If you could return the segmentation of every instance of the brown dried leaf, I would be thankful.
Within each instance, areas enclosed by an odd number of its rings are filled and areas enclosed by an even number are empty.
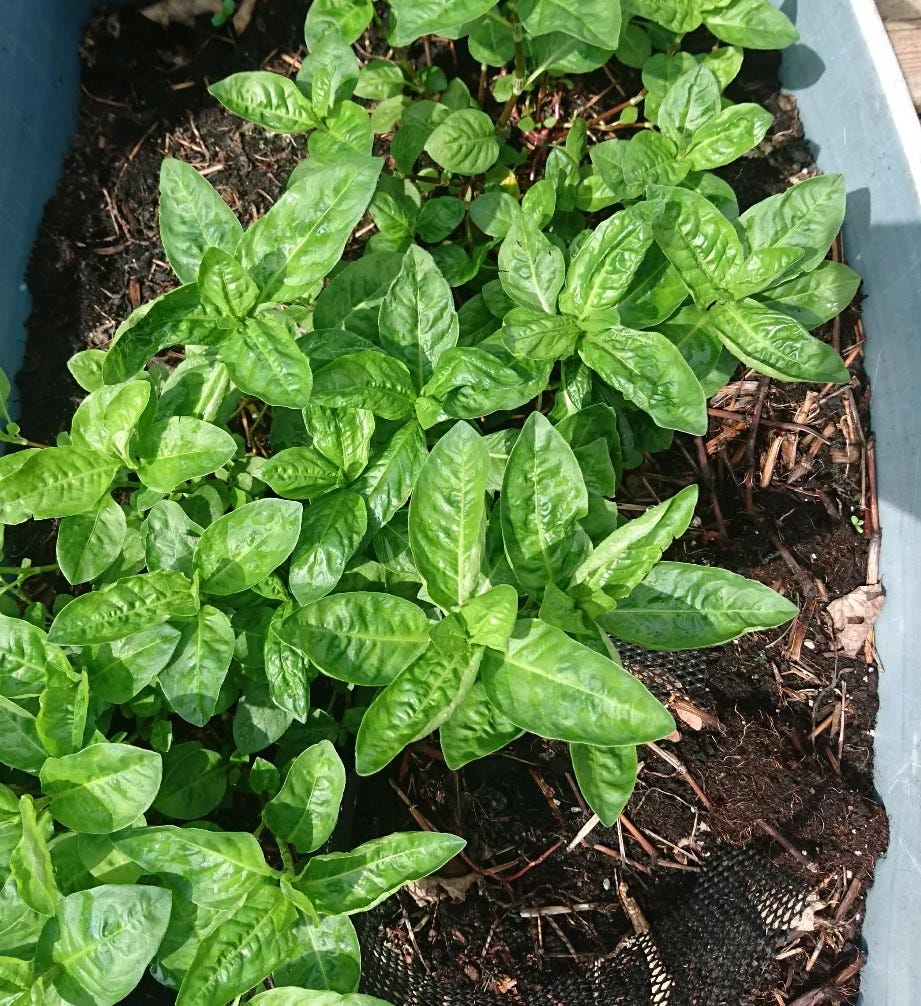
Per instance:
[[[885,598],[882,587],[878,584],[860,586],[850,593],[829,603],[827,609],[834,625],[837,643],[847,656],[854,657],[859,654],[883,606]]]
[[[455,877],[433,875],[416,882],[407,885],[406,890],[420,906],[446,900],[454,902],[461,902],[465,901],[469,889],[477,881],[477,875],[474,871],[464,875]]]

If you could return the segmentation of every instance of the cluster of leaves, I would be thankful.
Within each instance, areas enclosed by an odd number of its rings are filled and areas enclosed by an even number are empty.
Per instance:
[[[706,432],[706,398],[725,383],[738,361],[781,380],[845,381],[841,359],[810,332],[850,302],[858,277],[825,256],[844,215],[843,180],[815,177],[740,214],[731,188],[710,172],[756,146],[771,124],[763,109],[723,98],[742,61],[737,45],[785,45],[793,30],[766,0],[562,1],[393,3],[390,41],[403,47],[426,32],[465,38],[476,61],[497,68],[492,94],[506,103],[497,126],[463,82],[405,58],[358,63],[352,45],[376,15],[367,0],[315,0],[306,19],[308,54],[296,81],[264,72],[235,75],[212,89],[229,108],[272,130],[307,134],[307,152],[275,206],[246,230],[211,185],[189,165],[168,159],[161,172],[160,228],[165,251],[181,285],[132,313],[107,349],[77,353],[68,366],[87,395],[54,447],[28,444],[6,414],[3,438],[24,448],[0,458],[0,525],[56,519],[56,564],[1,569],[0,630],[0,843],[6,852],[0,890],[0,1004],[115,1004],[147,968],[186,1005],[221,1006],[272,976],[277,987],[251,1000],[269,1006],[376,1006],[356,994],[361,956],[349,917],[444,864],[464,843],[448,835],[388,835],[348,852],[327,852],[347,779],[335,743],[361,776],[381,771],[409,745],[437,730],[447,765],[455,769],[499,749],[525,731],[569,743],[576,780],[604,824],[616,821],[635,783],[638,745],[672,733],[672,715],[619,662],[617,639],[664,651],[709,646],[791,619],[796,607],[768,588],[719,569],[661,560],[695,515],[695,486],[626,521],[614,501],[622,474],[680,432]],[[603,65],[613,54],[641,70],[644,88],[623,111],[646,116],[633,138],[594,143],[587,121],[574,117],[535,153],[523,142],[545,118],[529,89],[538,81]],[[46,604],[28,600],[27,579],[54,570],[77,589]],[[680,34],[703,23],[727,45],[695,57],[679,50]],[[358,246],[352,233],[369,212],[375,233]],[[225,830],[250,816],[253,832]]]

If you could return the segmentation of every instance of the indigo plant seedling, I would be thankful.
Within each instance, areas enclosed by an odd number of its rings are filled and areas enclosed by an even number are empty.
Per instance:
[[[692,486],[627,520],[615,501],[623,474],[678,433],[705,434],[708,397],[724,385],[739,362],[781,381],[846,381],[842,360],[811,331],[843,310],[857,290],[857,274],[825,257],[844,216],[844,182],[838,175],[809,179],[740,213],[732,189],[711,172],[752,150],[771,126],[764,109],[723,98],[742,61],[738,46],[779,46],[794,40],[792,25],[765,0],[569,3],[560,0],[396,2],[381,20],[368,0],[316,0],[304,24],[308,53],[296,80],[264,72],[237,74],[211,89],[229,109],[273,131],[307,135],[305,155],[273,208],[245,229],[208,180],[185,163],[168,159],[161,168],[160,232],[178,286],[130,314],[107,349],[78,352],[68,366],[85,393],[69,430],[48,447],[27,442],[6,412],[7,382],[0,384],[1,439],[22,449],[0,457],[0,526],[54,520],[56,562],[0,567],[0,1003],[118,1003],[149,969],[182,1006],[220,1006],[246,998],[265,1006],[383,1006],[357,993],[361,953],[350,917],[447,863],[464,842],[436,833],[385,835],[345,852],[334,833],[349,769],[370,776],[433,731],[452,770],[498,750],[525,732],[567,743],[581,792],[605,826],[616,822],[637,779],[637,746],[672,734],[672,713],[622,666],[619,640],[661,651],[712,646],[789,621],[796,606],[769,588],[720,569],[662,559],[693,519],[698,491]],[[529,89],[540,80],[600,67],[614,54],[642,72],[643,88],[622,111],[633,138],[598,140],[597,120],[548,116]],[[352,46],[371,22],[400,48],[429,33],[465,40],[477,64],[510,70],[492,81],[503,109],[493,119],[485,90],[411,62],[408,49],[360,64]],[[681,35],[704,24],[721,44],[699,56],[680,51]],[[53,602],[31,601],[31,578],[52,575]]]

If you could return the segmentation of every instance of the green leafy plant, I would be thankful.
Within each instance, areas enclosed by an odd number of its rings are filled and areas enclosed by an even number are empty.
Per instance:
[[[812,178],[739,214],[732,189],[710,172],[757,145],[770,124],[762,109],[722,98],[740,63],[739,44],[779,44],[792,38],[787,22],[762,0],[623,5],[523,3],[394,4],[385,28],[398,46],[430,31],[466,38],[477,61],[531,75],[582,72],[610,58],[599,31],[642,71],[644,89],[622,109],[623,125],[643,125],[633,138],[595,141],[603,129],[580,116],[551,125],[541,145],[519,144],[464,84],[407,60],[358,62],[351,46],[374,16],[367,0],[317,0],[305,20],[308,55],[296,81],[268,73],[235,75],[212,89],[230,109],[272,130],[307,134],[307,152],[276,204],[246,230],[204,176],[175,159],[161,168],[160,231],[179,286],[130,314],[107,349],[78,352],[68,367],[87,395],[54,446],[29,444],[6,412],[7,382],[0,385],[3,439],[23,449],[0,457],[0,526],[55,520],[55,562],[0,567],[0,843],[7,853],[0,883],[0,988],[5,1003],[118,1002],[149,968],[186,1005],[221,1006],[273,981],[252,1003],[375,1006],[358,988],[360,952],[349,917],[446,863],[464,844],[448,835],[387,835],[347,852],[329,851],[349,766],[371,775],[437,729],[447,766],[456,769],[528,733],[568,743],[576,781],[603,824],[616,821],[636,782],[637,747],[674,731],[670,711],[621,665],[618,640],[663,651],[711,646],[788,621],[797,608],[769,588],[719,569],[662,560],[693,520],[698,490],[692,486],[627,521],[615,502],[623,472],[680,433],[706,432],[706,398],[726,382],[739,361],[779,380],[845,381],[841,359],[811,332],[850,302],[859,278],[826,256],[845,211],[841,177]],[[678,51],[679,35],[702,24],[727,43],[698,58]],[[49,604],[31,600],[31,578],[52,575]],[[375,135],[386,140],[386,156],[371,157]]]

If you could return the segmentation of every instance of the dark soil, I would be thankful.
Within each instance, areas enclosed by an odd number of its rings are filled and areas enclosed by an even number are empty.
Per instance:
[[[611,949],[631,929],[618,897],[618,885],[651,918],[690,885],[706,853],[719,844],[755,843],[819,896],[816,929],[793,939],[771,968],[756,1003],[792,1004],[807,991],[826,989],[814,1002],[856,1002],[863,898],[887,838],[886,818],[871,789],[877,670],[871,637],[854,658],[839,649],[826,604],[874,580],[878,533],[859,305],[821,333],[843,351],[854,378],[845,389],[780,385],[743,372],[714,402],[709,436],[697,442],[686,437],[627,477],[620,501],[641,508],[694,481],[702,485],[699,519],[671,557],[723,566],[770,584],[798,602],[802,613],[794,625],[705,653],[702,684],[683,655],[655,675],[628,652],[625,660],[684,713],[680,740],[659,745],[690,774],[691,781],[653,749],[643,750],[639,785],[618,828],[594,827],[572,850],[567,848],[589,819],[561,746],[522,740],[506,752],[451,775],[430,743],[417,744],[387,777],[376,778],[359,789],[353,839],[396,827],[435,826],[467,837],[467,858],[449,875],[404,894],[392,924],[407,934],[407,956],[449,980],[510,994]],[[134,307],[174,285],[156,231],[157,176],[163,156],[179,156],[205,172],[247,224],[277,197],[302,150],[301,142],[240,123],[207,96],[207,83],[239,70],[260,67],[292,72],[300,58],[303,0],[263,2],[241,39],[200,19],[195,28],[159,28],[129,9],[93,17],[84,42],[84,95],[76,139],[31,258],[29,281],[34,301],[25,366],[19,377],[25,436],[46,443],[67,426],[80,394],[65,366],[74,351],[107,344],[116,326]],[[773,133],[753,155],[723,171],[746,207],[814,169],[792,99],[776,92],[776,61],[769,55],[749,62],[732,97],[763,102],[777,116]],[[595,115],[629,95],[627,79],[594,106]],[[534,908],[590,906],[537,920]],[[172,1001],[162,992],[144,1002]]]

